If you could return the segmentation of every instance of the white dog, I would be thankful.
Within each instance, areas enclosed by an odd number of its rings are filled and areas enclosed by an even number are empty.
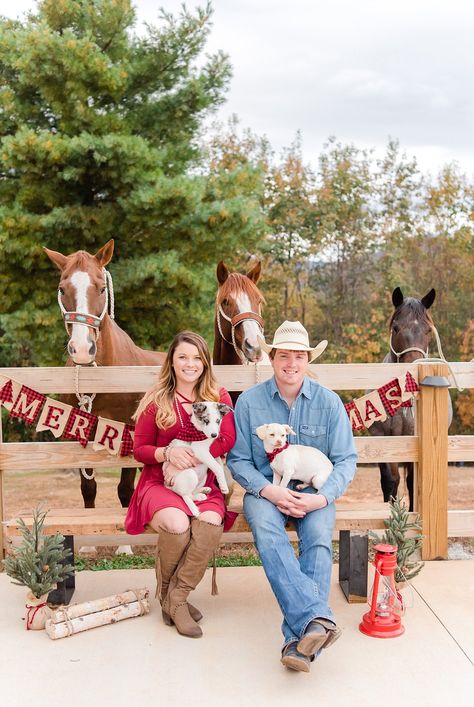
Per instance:
[[[273,483],[286,488],[292,477],[299,480],[303,483],[296,485],[299,490],[303,489],[311,485],[319,491],[333,470],[333,465],[326,455],[316,448],[304,445],[287,444],[287,436],[295,433],[290,426],[276,423],[261,425],[256,430],[257,435],[263,442],[265,450],[270,459],[270,464],[274,473]]]
[[[175,475],[173,486],[164,485],[182,497],[194,516],[198,517],[200,513],[198,508],[194,502],[196,500],[205,500],[207,494],[212,490],[204,485],[206,480],[208,467],[215,474],[219,487],[223,494],[227,494],[229,490],[224,470],[222,464],[210,454],[209,449],[213,441],[218,437],[221,422],[224,415],[232,409],[223,403],[211,402],[197,402],[192,405],[191,421],[195,428],[207,436],[205,440],[191,442],[175,439],[171,442],[169,446],[188,446],[201,463],[195,466],[180,471]]]

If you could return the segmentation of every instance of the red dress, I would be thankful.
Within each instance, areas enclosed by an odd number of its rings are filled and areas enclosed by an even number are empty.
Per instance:
[[[182,426],[178,414],[176,424],[166,430],[158,428],[155,421],[156,405],[151,403],[137,421],[134,438],[134,456],[137,461],[144,463],[140,478],[131,500],[125,520],[125,528],[128,534],[139,534],[144,532],[146,526],[157,511],[169,507],[178,508],[191,517],[192,513],[182,498],[172,490],[165,487],[161,463],[157,463],[154,455],[157,447],[165,447],[176,437]],[[229,530],[238,514],[226,511],[223,495],[218,486],[214,473],[208,470],[206,485],[212,488],[205,501],[195,501],[201,512],[208,511],[217,512],[224,520],[224,530]],[[225,414],[221,424],[219,437],[210,445],[211,456],[218,457],[226,453],[234,446],[235,438],[234,413]],[[232,406],[230,395],[225,389],[220,388],[220,402]],[[180,412],[185,425],[190,416],[181,405]]]

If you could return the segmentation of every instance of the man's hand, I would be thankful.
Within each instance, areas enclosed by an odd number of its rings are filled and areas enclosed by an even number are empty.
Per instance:
[[[326,498],[321,494],[305,494],[271,484],[267,485],[259,494],[274,504],[283,514],[298,518],[302,518],[309,512],[325,507],[328,504]]]

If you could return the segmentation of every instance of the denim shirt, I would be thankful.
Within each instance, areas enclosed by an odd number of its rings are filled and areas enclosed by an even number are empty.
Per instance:
[[[319,492],[325,496],[329,504],[343,494],[355,474],[357,457],[350,421],[341,400],[337,394],[306,376],[298,395],[290,409],[287,403],[281,396],[273,376],[266,382],[256,385],[239,396],[235,409],[236,443],[227,455],[227,464],[235,480],[248,492],[256,496],[273,480],[273,474],[263,444],[256,434],[256,428],[262,424],[277,423],[290,425],[297,434],[289,436],[289,442],[316,447],[330,459],[334,466],[333,470]]]

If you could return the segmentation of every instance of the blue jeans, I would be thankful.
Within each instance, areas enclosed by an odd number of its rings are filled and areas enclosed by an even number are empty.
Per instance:
[[[247,493],[244,498],[244,512],[253,533],[255,542],[267,577],[284,617],[282,628],[284,639],[284,646],[300,639],[310,621],[316,618],[334,619],[328,604],[332,566],[332,538],[335,521],[335,503],[309,513],[303,518],[290,518],[296,529],[299,541],[299,558],[297,558],[285,530],[288,517],[280,512],[274,504],[267,500]],[[305,493],[316,493],[311,487],[304,490]],[[292,481],[288,488],[293,488]]]

